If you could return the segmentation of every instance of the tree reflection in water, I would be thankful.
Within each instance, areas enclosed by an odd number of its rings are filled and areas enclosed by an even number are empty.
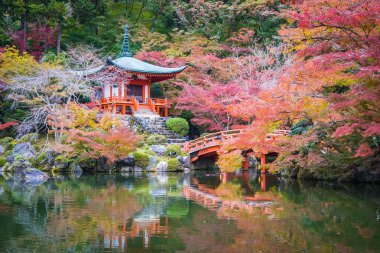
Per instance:
[[[271,177],[257,177],[251,173],[227,174],[195,172],[191,175],[178,173],[161,174],[87,175],[75,179],[62,176],[39,185],[20,185],[9,178],[0,180],[0,252],[30,252],[34,251],[47,252],[181,252],[290,252],[298,251],[319,252],[374,252],[380,249],[380,222],[378,218],[380,208],[379,187],[371,185],[361,186],[340,186],[310,182],[303,182],[288,180],[281,180]]]

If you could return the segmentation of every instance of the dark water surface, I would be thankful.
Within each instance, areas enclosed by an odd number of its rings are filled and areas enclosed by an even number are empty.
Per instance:
[[[142,174],[110,175],[106,174],[84,175],[79,178],[60,176],[38,185],[22,185],[4,177],[0,179],[0,252],[199,252],[380,252],[380,187],[375,185],[334,185],[325,183],[279,180],[272,177],[257,177],[250,173],[235,175],[225,175],[217,173],[194,172],[190,174],[175,173],[161,174]]]

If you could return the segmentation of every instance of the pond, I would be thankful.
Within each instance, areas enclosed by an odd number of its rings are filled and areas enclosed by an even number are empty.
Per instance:
[[[258,176],[249,172],[233,174],[223,174],[207,171],[197,172],[157,174],[153,173],[83,175],[79,177],[67,175],[60,175],[38,185],[16,183],[10,178],[0,177],[0,252],[215,252],[380,252],[380,187],[376,185],[344,185],[316,182],[307,182],[280,179],[269,176]]]

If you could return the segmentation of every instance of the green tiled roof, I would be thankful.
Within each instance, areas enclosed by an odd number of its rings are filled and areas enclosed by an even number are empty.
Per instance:
[[[125,25],[125,31],[124,35],[123,46],[118,58],[114,59],[108,59],[107,63],[131,72],[138,73],[147,74],[166,75],[177,74],[184,70],[188,66],[177,67],[179,68],[174,68],[162,67],[145,62],[135,58],[132,55],[129,48],[129,42],[128,27],[129,26]],[[94,68],[82,71],[74,71],[72,72],[81,75],[89,75],[98,72],[103,69],[105,65]],[[156,78],[158,81],[163,80],[168,78]]]
[[[180,72],[184,70],[187,66],[184,66],[176,68],[170,68],[157,66],[137,59],[133,57],[121,57],[114,60],[109,60],[110,63],[120,68],[124,69],[128,71],[135,72],[150,74],[175,74]]]
[[[176,68],[170,68],[157,66],[137,59],[133,57],[130,51],[129,46],[129,40],[128,25],[125,25],[125,30],[124,35],[123,46],[118,58],[114,60],[110,59],[109,63],[118,67],[124,69],[128,71],[135,72],[150,74],[175,74],[181,72],[188,66],[184,66]]]

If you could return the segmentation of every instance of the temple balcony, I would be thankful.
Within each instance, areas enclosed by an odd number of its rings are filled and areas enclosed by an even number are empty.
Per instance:
[[[162,117],[168,117],[168,110],[169,106],[167,98],[161,99],[163,98],[147,98],[142,102],[138,102],[141,101],[141,98],[137,99],[136,97],[132,96],[127,97],[111,96],[113,97],[102,98],[98,100],[100,105],[100,109],[116,114],[127,115],[133,115],[137,112],[142,111],[146,111],[151,112],[150,116],[155,114]]]

